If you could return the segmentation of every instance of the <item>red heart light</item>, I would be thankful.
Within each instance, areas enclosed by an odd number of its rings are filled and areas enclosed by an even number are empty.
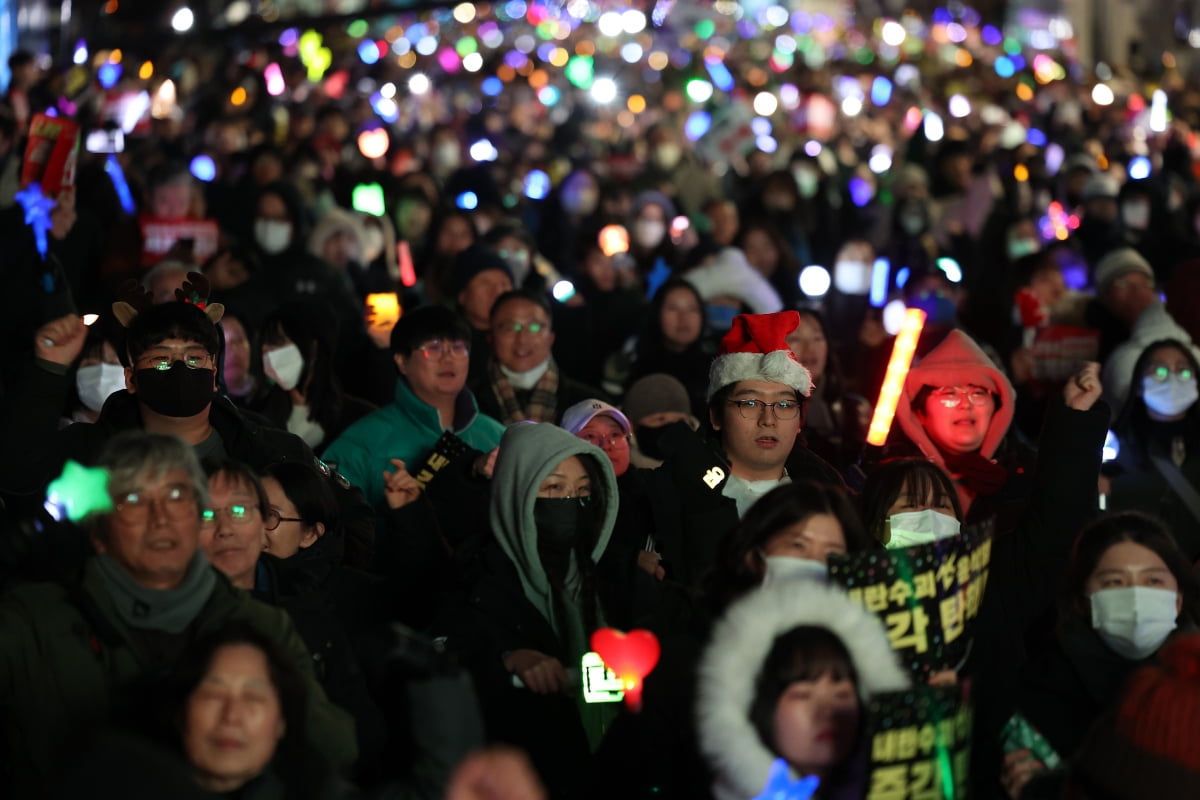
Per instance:
[[[625,633],[613,628],[595,630],[591,638],[591,647],[624,684],[626,703],[635,710],[640,709],[642,681],[654,668],[660,658],[661,648],[656,636],[648,630],[635,630]]]

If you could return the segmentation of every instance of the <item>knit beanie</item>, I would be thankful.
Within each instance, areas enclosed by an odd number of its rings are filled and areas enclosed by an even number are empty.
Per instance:
[[[452,270],[450,292],[451,297],[457,297],[478,274],[489,270],[497,270],[507,275],[511,283],[513,279],[512,273],[506,262],[499,256],[483,245],[474,244],[459,253],[455,256]]]
[[[1097,295],[1102,295],[1119,277],[1132,272],[1138,272],[1144,274],[1153,282],[1154,276],[1152,267],[1136,249],[1129,247],[1125,247],[1109,252],[1099,261],[1095,269],[1094,280]]]
[[[1096,724],[1080,752],[1074,767],[1084,781],[1101,787],[1114,798],[1200,798],[1200,633],[1175,636],[1159,653],[1158,663],[1139,669],[1130,679],[1116,708]]]
[[[664,373],[656,373],[645,376],[634,383],[626,393],[623,408],[626,417],[635,425],[644,418],[657,413],[672,412],[692,413],[691,404],[686,387],[674,376]]]
[[[735,317],[731,328],[722,339],[718,356],[714,359],[710,369],[707,399],[711,399],[721,389],[742,380],[757,380],[781,383],[795,389],[799,397],[808,397],[813,389],[809,370],[801,364],[787,344],[786,337],[798,328],[801,322],[798,311],[783,311],[770,314],[743,314]]]

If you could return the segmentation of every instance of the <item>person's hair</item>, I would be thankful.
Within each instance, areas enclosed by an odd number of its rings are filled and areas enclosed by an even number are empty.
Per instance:
[[[251,467],[243,462],[228,458],[204,460],[203,466],[210,482],[215,478],[219,476],[236,486],[247,488],[255,495],[261,517],[265,522],[272,513],[270,503],[257,472]]]
[[[1037,252],[1023,256],[1014,262],[1012,268],[1012,289],[1017,289],[1030,286],[1034,279],[1045,273],[1062,271],[1053,249],[1044,249]]]
[[[1172,347],[1183,353],[1195,375],[1200,376],[1200,365],[1190,347],[1175,339],[1161,339],[1150,344],[1143,349],[1133,368],[1127,397],[1113,428],[1122,447],[1129,447],[1134,457],[1131,461],[1146,469],[1151,469],[1149,458],[1149,444],[1152,437],[1151,430],[1156,424],[1148,415],[1141,388],[1142,376],[1150,362],[1151,353],[1162,347]],[[1184,439],[1190,443],[1200,442],[1200,402],[1196,402],[1188,409],[1184,417]]]
[[[858,499],[862,522],[868,535],[879,539],[892,506],[906,488],[909,494],[923,498],[932,496],[935,503],[947,499],[954,510],[955,517],[961,522],[964,516],[957,492],[949,475],[938,465],[925,459],[915,458],[899,458],[886,461],[873,470],[867,477]]]
[[[668,296],[676,290],[686,290],[695,298],[701,315],[701,330],[697,340],[689,345],[688,350],[700,347],[704,339],[705,327],[704,315],[705,303],[698,290],[688,281],[682,277],[675,276],[664,282],[653,295],[647,310],[643,329],[637,340],[637,360],[656,358],[666,351],[661,324],[661,314]]]
[[[187,164],[175,161],[168,161],[156,165],[149,173],[147,177],[147,189],[151,193],[161,187],[177,184],[191,185],[194,180]]]
[[[471,234],[472,243],[477,242],[479,237],[472,216],[467,211],[456,208],[445,208],[436,211],[428,229],[427,250],[432,256],[438,256],[452,260],[452,256],[433,252],[441,233],[450,220],[458,218],[465,222]]]
[[[492,306],[489,313],[489,324],[493,324],[499,315],[501,308],[507,303],[521,300],[529,302],[541,308],[546,314],[549,327],[553,329],[553,310],[544,293],[519,288],[507,291],[497,297]]]
[[[261,652],[266,660],[271,683],[278,697],[281,715],[285,726],[284,734],[277,747],[271,763],[283,766],[278,775],[286,781],[295,776],[295,772],[311,755],[305,738],[308,691],[304,678],[289,655],[271,638],[248,622],[232,620],[194,642],[175,663],[175,668],[167,680],[169,703],[174,727],[181,741],[189,698],[203,681],[217,654],[222,648],[234,646],[250,646]]]
[[[587,517],[589,524],[576,538],[573,550],[580,579],[581,608],[586,630],[591,631],[599,627],[596,580],[597,566],[592,559],[592,553],[600,536],[608,505],[616,499],[607,497],[603,469],[591,454],[579,454],[578,458],[588,476],[591,488],[592,511]],[[560,574],[543,559],[542,564],[547,578],[552,588],[551,598],[558,619],[569,619],[565,607],[566,600],[565,593],[566,573]],[[528,489],[536,495],[539,487],[535,485]]]
[[[339,506],[328,481],[310,464],[298,461],[288,461],[272,464],[266,471],[264,477],[274,478],[295,507],[304,527],[311,528],[319,522],[325,525],[325,536],[335,536],[341,532]]]
[[[858,674],[850,654],[842,640],[827,628],[809,625],[802,625],[778,636],[764,660],[755,685],[755,693],[749,712],[750,720],[764,746],[777,756],[781,753],[775,739],[774,721],[776,708],[780,699],[791,684],[800,681],[815,681],[826,675],[835,680],[847,679],[853,682],[857,696]]]
[[[33,53],[27,50],[20,49],[13,52],[7,59],[7,64],[10,71],[35,63],[35,57]]]
[[[1061,588],[1059,611],[1060,625],[1068,625],[1073,619],[1088,618],[1090,613],[1085,591],[1087,581],[1108,549],[1119,543],[1130,542],[1140,545],[1152,551],[1162,559],[1177,581],[1183,600],[1180,618],[1194,626],[1200,622],[1200,586],[1192,572],[1190,561],[1180,548],[1167,525],[1155,516],[1138,511],[1122,511],[1102,516],[1084,527],[1076,538]]]
[[[818,514],[827,514],[836,518],[842,529],[848,553],[853,554],[874,548],[874,542],[864,529],[848,495],[840,488],[809,481],[798,481],[774,488],[751,506],[738,525],[719,542],[715,565],[707,580],[708,595],[715,609],[721,610],[742,594],[761,583],[762,572],[754,567],[763,567],[762,550],[773,536],[788,527]]]
[[[753,232],[760,232],[764,234],[778,253],[778,261],[774,275],[798,276],[801,268],[792,248],[774,223],[764,219],[752,219],[743,221],[734,240],[737,247],[744,250],[744,243],[749,234]],[[794,179],[788,174],[789,180],[795,185]]]
[[[206,316],[204,311],[191,303],[172,301],[151,306],[137,314],[126,331],[125,346],[119,352],[126,366],[133,366],[146,350],[169,339],[177,339],[198,344],[204,347],[207,352],[215,357],[222,347],[222,336],[216,325]]]
[[[823,375],[819,379],[819,387],[814,381],[814,392],[819,391],[820,395],[828,402],[832,402],[844,394],[844,383],[839,360],[825,315],[818,310],[810,307],[797,309],[802,319],[802,324],[810,321],[815,322],[820,329],[827,347],[826,363]]]
[[[105,470],[108,476],[108,490],[111,495],[118,496],[141,489],[144,479],[157,480],[173,469],[184,473],[196,499],[198,513],[210,505],[207,477],[198,460],[192,447],[178,437],[135,430],[118,432],[106,442],[96,458],[96,466]],[[103,540],[105,532],[103,524],[92,527],[92,532]]]
[[[532,235],[525,227],[514,221],[502,221],[490,228],[480,239],[480,243],[493,250],[502,239],[511,237],[519,240],[529,248],[531,255],[536,251],[536,244]]]
[[[390,341],[391,352],[408,358],[418,346],[432,339],[471,342],[472,338],[471,330],[468,324],[461,316],[443,306],[432,305],[421,307],[402,315],[392,331]]]
[[[265,319],[261,331],[261,345],[282,345],[289,339],[299,350],[305,362],[296,388],[303,394],[311,419],[315,419],[327,431],[337,430],[342,412],[344,396],[334,363],[338,335],[336,318],[326,308],[316,304],[300,302],[281,305]]]

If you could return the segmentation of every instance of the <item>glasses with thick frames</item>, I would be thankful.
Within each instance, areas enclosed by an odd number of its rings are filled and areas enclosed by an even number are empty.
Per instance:
[[[221,515],[225,515],[232,525],[246,525],[254,522],[254,512],[258,510],[260,506],[235,504],[222,508],[210,508],[203,511],[201,516],[202,524],[207,527],[215,527]],[[262,523],[265,530],[276,530],[282,518],[269,509],[262,517]]]
[[[800,402],[796,400],[781,400],[773,403],[755,399],[748,399],[744,400],[729,400],[728,403],[738,408],[739,413],[744,420],[758,420],[767,409],[771,409],[777,419],[784,420],[796,419],[800,411]]]

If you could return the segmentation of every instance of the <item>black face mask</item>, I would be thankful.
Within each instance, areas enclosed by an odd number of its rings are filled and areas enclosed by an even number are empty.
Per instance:
[[[534,506],[534,519],[537,532],[539,549],[555,552],[568,552],[572,550],[590,517],[592,502],[590,498],[536,498]]]
[[[169,370],[141,369],[136,372],[136,396],[153,411],[161,415],[171,417],[189,417],[197,415],[209,405],[215,394],[213,369],[189,369],[182,361],[176,361]]]
[[[665,460],[665,455],[662,451],[660,441],[662,433],[666,426],[659,426],[655,427],[639,425],[634,428],[638,447],[643,454],[650,458],[658,460]]]

